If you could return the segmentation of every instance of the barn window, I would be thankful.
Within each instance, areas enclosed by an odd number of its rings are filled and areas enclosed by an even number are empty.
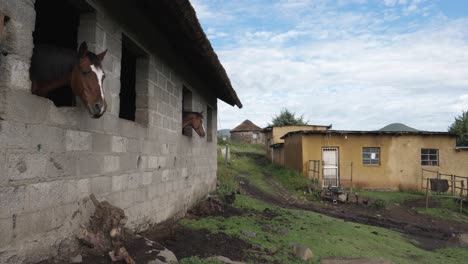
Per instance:
[[[212,142],[213,140],[213,112],[212,108],[208,106],[207,108],[206,119],[206,128],[207,142]]]
[[[362,159],[363,165],[380,165],[380,148],[378,147],[363,147],[362,154]]]
[[[147,67],[142,67],[148,59],[146,53],[136,44],[125,35],[122,35],[122,52],[121,65],[120,80],[121,84],[120,93],[120,102],[119,117],[127,120],[136,121],[136,111],[138,106],[136,103],[136,99],[138,95],[137,87],[137,83],[143,81],[138,78],[147,75],[144,73],[148,71]],[[136,71],[140,71],[143,73],[138,72]]]
[[[426,166],[439,166],[439,156],[438,149],[421,149],[421,165]]]
[[[76,52],[78,44],[78,29],[80,22],[80,15],[93,11],[91,7],[82,1],[46,0],[37,0],[35,3],[36,18],[35,27],[33,34],[34,52],[41,48],[47,47],[49,49],[53,48],[55,51],[72,52]],[[71,88],[68,84],[56,89],[48,94],[46,97],[53,101],[56,106],[76,106],[76,100]],[[45,81],[54,81],[57,77],[53,76],[54,79],[49,80],[56,69],[52,69],[47,70],[47,66],[39,69],[46,72],[36,73]]]
[[[182,102],[183,112],[191,112],[192,110],[192,102],[193,104],[192,95],[192,91],[187,88],[184,85],[183,90]],[[187,127],[183,129],[182,133],[183,135],[191,137],[192,135],[192,127]]]

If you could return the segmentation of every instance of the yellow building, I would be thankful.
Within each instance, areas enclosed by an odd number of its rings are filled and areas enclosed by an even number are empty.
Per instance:
[[[265,149],[266,157],[271,161],[275,163],[280,165],[284,165],[284,156],[283,147],[284,141],[281,137],[290,132],[295,131],[307,131],[311,130],[313,131],[322,130],[326,130],[331,129],[332,125],[327,126],[319,125],[302,125],[300,126],[270,126],[263,129],[260,131],[264,133],[265,145]]]
[[[289,132],[281,138],[285,140],[283,149],[284,153],[284,166],[300,171],[306,176],[313,174],[314,162],[316,173],[323,184],[334,186],[338,180],[345,187],[352,176],[353,187],[372,189],[420,189],[422,184],[421,177],[423,169],[461,176],[468,176],[468,148],[456,148],[456,136],[445,132],[437,132],[409,131],[405,132],[389,131],[338,131],[334,130],[320,131],[302,131]]]

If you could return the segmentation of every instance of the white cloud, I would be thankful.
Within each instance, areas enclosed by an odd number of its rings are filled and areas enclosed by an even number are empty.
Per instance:
[[[251,25],[232,28],[223,37],[232,39],[231,45],[220,45],[216,50],[231,79],[232,83],[244,105],[243,109],[234,108],[223,103],[219,104],[219,119],[221,128],[231,128],[248,118],[258,125],[265,126],[284,106],[302,115],[313,124],[333,124],[336,129],[370,130],[379,128],[393,122],[401,122],[419,129],[434,130],[445,130],[462,109],[468,110],[468,19],[451,20],[444,17],[433,17],[429,20],[411,20],[398,27],[388,25],[393,21],[398,21],[408,10],[392,10],[357,12],[348,10],[339,12],[324,1],[286,0],[277,3],[263,14],[277,14],[276,19],[285,19],[287,26],[279,27],[255,27]],[[424,1],[388,1],[382,2],[389,7],[402,6],[407,9],[413,4],[418,11],[425,9]]]

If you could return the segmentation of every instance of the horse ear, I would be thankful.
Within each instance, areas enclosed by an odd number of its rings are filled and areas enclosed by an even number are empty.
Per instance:
[[[81,56],[81,58],[86,56],[88,51],[88,47],[86,42],[85,41],[81,43],[79,49],[78,54],[80,58]]]
[[[105,51],[97,55],[97,56],[99,60],[100,62],[101,60],[101,63],[104,58],[107,52],[107,48]]]
[[[203,112],[205,111],[201,111],[200,114],[201,115],[203,116]]]

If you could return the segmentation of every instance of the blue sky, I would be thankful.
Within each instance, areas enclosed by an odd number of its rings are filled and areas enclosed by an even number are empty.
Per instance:
[[[260,126],[264,126],[283,108],[287,108],[302,116],[312,124],[333,124],[333,129],[371,130],[380,128],[390,123],[400,122],[421,130],[444,131],[463,110],[468,110],[468,1],[462,0],[335,0],[191,0],[204,29],[227,72],[244,106],[241,110],[219,101],[218,128],[233,128],[247,118]]]

